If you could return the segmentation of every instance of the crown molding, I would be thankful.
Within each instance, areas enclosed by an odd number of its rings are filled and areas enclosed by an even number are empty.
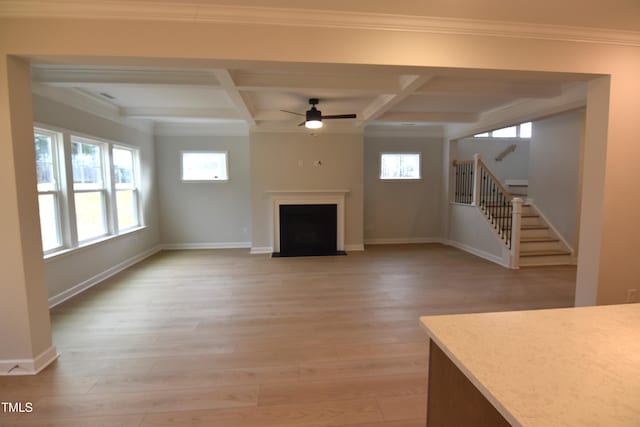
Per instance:
[[[0,18],[14,17],[23,18],[56,18],[142,20],[154,20],[231,23],[375,30],[519,38],[636,46],[640,46],[640,32],[590,27],[569,26],[515,22],[370,13],[286,8],[214,5],[184,2],[153,2],[134,0],[92,1],[62,0],[0,0]]]
[[[443,126],[400,126],[370,125],[365,128],[365,132],[364,134],[366,138],[442,138],[444,135],[444,131]]]
[[[32,93],[55,102],[61,103],[99,117],[113,121],[123,125],[143,132],[148,134],[152,134],[152,126],[150,123],[131,120],[121,116],[119,107],[118,107],[79,89],[62,89],[34,82],[32,84]]]
[[[154,127],[154,135],[157,136],[249,136],[249,127],[244,123],[221,123],[217,124],[205,123],[157,123]]]

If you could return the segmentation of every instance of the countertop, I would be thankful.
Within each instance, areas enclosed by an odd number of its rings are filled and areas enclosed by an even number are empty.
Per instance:
[[[420,321],[429,336],[497,409],[508,422],[515,426],[560,427],[587,427],[591,426],[614,427],[640,427],[640,304],[619,305],[511,312],[434,316],[421,317]]]

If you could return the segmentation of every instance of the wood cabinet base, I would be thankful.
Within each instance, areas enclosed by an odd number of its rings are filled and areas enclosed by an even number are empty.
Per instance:
[[[506,427],[511,426],[496,409],[433,341],[430,339],[429,374],[427,414],[427,427],[463,427],[467,426],[480,427]]]

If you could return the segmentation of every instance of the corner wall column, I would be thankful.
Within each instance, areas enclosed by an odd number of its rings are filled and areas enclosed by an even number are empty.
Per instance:
[[[55,348],[52,344],[50,320],[47,299],[47,290],[40,234],[33,134],[31,79],[30,65],[24,60],[1,53],[0,58],[0,195],[2,202],[0,213],[0,233],[3,238],[0,247],[0,341],[0,375],[34,374],[45,367],[57,357]]]

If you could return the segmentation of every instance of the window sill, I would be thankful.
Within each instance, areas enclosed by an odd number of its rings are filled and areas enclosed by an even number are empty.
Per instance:
[[[76,247],[70,248],[66,248],[43,256],[45,263],[51,262],[70,255],[76,254],[83,251],[108,242],[132,235],[140,231],[146,230],[149,226],[140,226],[134,228],[128,229],[116,235],[111,235],[105,236],[83,243]]]
[[[419,182],[423,180],[423,178],[379,178],[380,181],[385,182]]]

